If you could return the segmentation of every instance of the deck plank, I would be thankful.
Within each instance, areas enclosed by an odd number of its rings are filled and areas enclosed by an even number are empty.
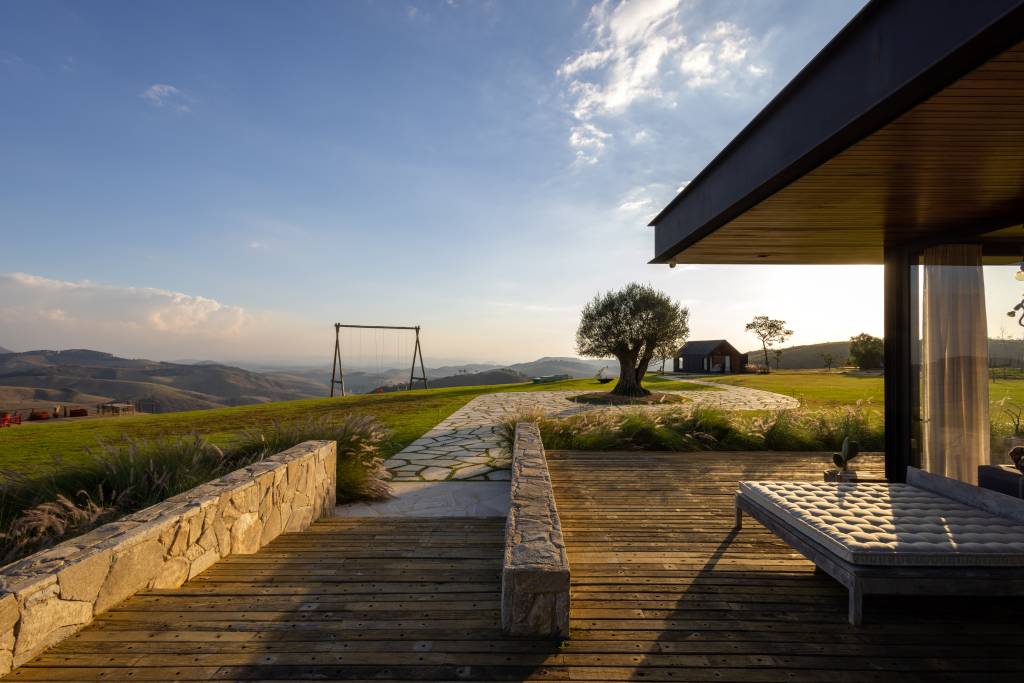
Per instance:
[[[42,681],[520,680],[651,681],[920,681],[1019,680],[1019,657],[1011,641],[1022,601],[932,600],[925,598],[869,598],[864,627],[847,625],[845,591],[753,521],[733,533],[733,496],[738,479],[819,479],[828,459],[818,454],[714,453],[604,453],[556,452],[547,454],[572,570],[572,638],[564,644],[501,637],[499,614],[502,519],[342,519],[318,521],[308,532],[284,535],[256,555],[226,559],[180,589],[145,591],[98,619],[95,624],[12,673],[9,680]],[[881,458],[867,455],[857,462],[862,469],[880,473]]]

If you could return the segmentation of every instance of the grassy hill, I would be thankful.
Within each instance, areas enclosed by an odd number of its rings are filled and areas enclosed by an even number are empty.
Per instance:
[[[849,356],[849,341],[838,341],[796,346],[783,348],[780,369],[820,369],[824,367],[821,354],[831,354],[834,360],[833,368],[845,365]],[[764,354],[762,348],[748,351],[750,364],[764,365]],[[769,357],[772,369],[777,368],[774,354],[769,349]]]
[[[788,370],[823,369],[824,365],[821,357],[823,353],[832,355],[835,367],[846,365],[849,357],[849,341],[836,341],[816,344],[787,347],[783,349],[780,369]],[[1017,339],[988,339],[989,362],[995,367],[1010,366],[1024,369],[1024,341]],[[764,351],[759,348],[748,351],[751,364],[764,365]],[[769,349],[769,357],[773,370],[775,366],[775,357]]]
[[[343,414],[362,414],[374,416],[392,430],[393,436],[383,453],[390,455],[400,450],[473,398],[481,394],[508,391],[586,390],[608,390],[608,385],[601,385],[592,379],[578,379],[546,384],[513,384],[444,388],[299,400],[188,412],[96,419],[66,420],[48,424],[28,423],[0,431],[0,469],[38,473],[41,466],[51,464],[58,455],[65,462],[89,457],[86,451],[101,441],[111,442],[125,436],[135,439],[153,439],[197,433],[221,445],[230,443],[242,431],[263,429],[277,421],[285,422],[323,416],[339,416]],[[681,390],[689,388],[683,383],[650,376],[645,381],[646,386]]]
[[[304,378],[285,374],[264,374],[218,364],[182,364],[120,358],[107,353],[88,350],[40,351],[0,354],[0,406],[8,410],[29,408],[42,401],[57,401],[74,406],[92,407],[97,403],[111,400],[124,401],[144,400],[155,407],[156,412],[191,410],[297,399],[324,394],[323,387]]]
[[[562,357],[544,357],[535,361],[510,365],[508,369],[519,372],[530,378],[539,376],[565,374],[573,378],[591,378],[603,367],[607,366],[609,374],[618,375],[618,363],[614,360],[597,360]]]

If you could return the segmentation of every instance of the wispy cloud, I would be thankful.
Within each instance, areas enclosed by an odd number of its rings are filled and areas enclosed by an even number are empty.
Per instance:
[[[584,122],[572,127],[570,132],[569,143],[575,152],[577,162],[587,164],[593,164],[597,162],[606,145],[606,140],[611,136],[591,123]]]
[[[315,356],[321,352],[322,323],[289,313],[250,309],[225,303],[209,297],[150,287],[115,286],[86,280],[65,281],[27,273],[0,273],[0,344],[9,348],[29,349],[92,348],[134,357],[165,359],[192,357],[228,359]]]
[[[248,245],[249,249],[254,250],[265,250],[269,247],[266,243],[258,241],[251,241]]]
[[[18,272],[0,275],[0,300],[19,304],[0,309],[0,320],[14,324],[40,316],[51,322],[83,322],[90,325],[122,327],[178,335],[193,335],[219,337],[236,337],[250,320],[244,308],[223,304],[213,299],[166,290],[144,287],[118,287],[85,280],[77,282],[64,281]]]
[[[652,101],[675,107],[674,99],[678,92],[727,83],[738,78],[756,78],[766,73],[766,68],[752,61],[753,38],[747,30],[731,22],[720,21],[702,29],[692,6],[677,0],[602,0],[591,9],[586,25],[591,44],[579,53],[565,60],[557,70],[557,76],[564,84],[564,93],[573,122],[568,143],[580,160],[580,130],[601,130],[600,145],[590,142],[582,156],[587,163],[595,163],[615,136],[607,122],[623,115],[641,102]],[[633,134],[633,142],[642,142],[652,134],[648,131]]]
[[[192,98],[175,86],[167,84],[154,84],[146,88],[139,96],[153,106],[159,108],[170,108],[183,113],[191,112]]]
[[[752,40],[749,32],[730,22],[718,22],[708,31],[701,35],[700,42],[683,52],[679,65],[681,72],[687,76],[687,83],[690,87],[698,88],[719,83],[733,76],[742,69],[755,76],[763,75],[767,69],[756,64],[746,64],[749,48]]]
[[[16,54],[8,52],[0,52],[0,65],[13,68],[23,64],[23,59]]]

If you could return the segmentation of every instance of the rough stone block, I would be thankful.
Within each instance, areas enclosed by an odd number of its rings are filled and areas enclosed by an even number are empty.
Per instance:
[[[190,564],[189,561],[182,557],[174,557],[165,562],[150,586],[151,588],[162,589],[176,588],[182,585],[187,579],[189,575]]]
[[[253,512],[241,514],[231,527],[232,554],[253,554],[259,549],[262,530],[257,514]]]
[[[110,569],[113,552],[111,549],[103,549],[94,552],[63,568],[58,574],[58,579],[61,598],[66,600],[83,601],[94,603]]]
[[[535,424],[520,423],[516,430],[513,452],[510,508],[506,523],[505,548],[502,577],[501,614],[503,630],[509,635],[536,637],[566,638],[569,634],[570,580],[569,566],[556,505],[539,432]]]
[[[91,620],[93,616],[93,606],[89,602],[61,600],[58,595],[60,589],[55,584],[22,603],[21,615],[13,655],[14,666],[18,666],[34,656],[50,645],[66,637]]]
[[[96,614],[100,614],[145,587],[156,577],[163,565],[164,552],[158,541],[152,540],[134,546],[123,552],[114,554],[109,572],[97,596],[95,603]]]
[[[20,608],[17,600],[13,594],[8,593],[0,597],[0,633],[4,633],[12,629],[18,621],[20,616]]]

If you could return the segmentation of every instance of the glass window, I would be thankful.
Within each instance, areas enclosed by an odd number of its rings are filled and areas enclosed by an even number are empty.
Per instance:
[[[978,465],[1009,462],[1006,452],[1015,445],[1024,445],[1024,431],[1021,426],[1024,402],[1024,268],[1020,249],[1024,246],[1024,230],[1018,228],[1012,244],[1005,239],[980,239],[975,243],[937,245],[921,251],[915,279],[917,304],[916,317],[911,326],[919,331],[913,361],[917,376],[916,423],[914,431],[915,461],[926,470],[976,484]],[[1006,236],[1006,230],[994,235]]]

